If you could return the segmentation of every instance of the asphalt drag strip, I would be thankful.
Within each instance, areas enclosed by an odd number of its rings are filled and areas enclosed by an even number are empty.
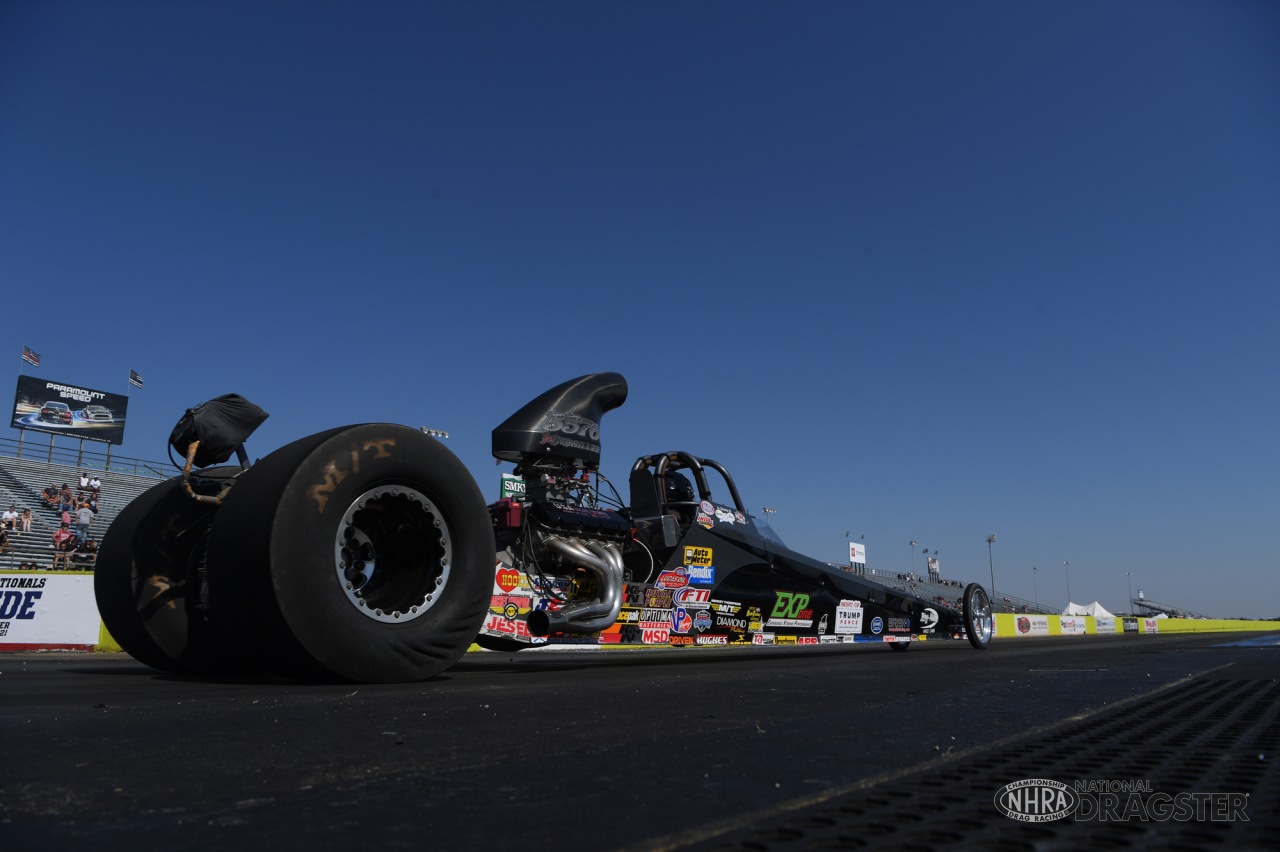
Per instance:
[[[320,849],[365,845],[487,850],[515,844],[530,850],[669,849],[933,848],[970,843],[997,848],[1270,847],[1275,836],[1280,655],[1275,646],[1237,645],[1249,635],[1088,637],[997,641],[985,652],[961,642],[930,642],[901,653],[878,647],[473,654],[431,682],[395,685],[299,684],[258,677],[199,679],[160,674],[117,654],[25,654],[0,656],[0,831],[6,850],[77,848],[92,845],[211,849],[302,843]],[[1196,819],[1161,818],[1162,793],[1203,812]],[[1077,809],[1058,819],[1041,809],[1066,803]],[[1216,793],[1245,795],[1246,800],[1213,800]]]

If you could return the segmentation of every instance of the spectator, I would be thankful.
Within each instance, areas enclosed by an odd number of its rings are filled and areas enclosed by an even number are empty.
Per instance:
[[[24,507],[21,514],[20,523],[22,531],[27,532],[31,530],[33,519],[32,513],[30,507]]]
[[[2,526],[0,526],[0,553],[7,552],[9,545],[8,531]]]
[[[52,484],[41,491],[41,497],[44,503],[50,508],[56,507],[58,501],[59,491],[56,484]]]
[[[67,484],[63,483],[62,487],[59,493],[58,502],[56,509],[58,512],[71,511],[74,507],[74,503],[71,491]]]
[[[6,530],[16,530],[19,522],[20,516],[15,504],[11,504],[9,508],[0,515],[0,522]]]
[[[96,474],[90,479],[89,487],[91,494],[95,496],[100,492],[101,486],[101,482]]]
[[[88,529],[94,519],[94,514],[87,501],[81,503],[76,512],[75,518],[76,524],[76,535],[81,545],[88,540]]]
[[[63,526],[70,527],[73,519],[71,513],[71,508],[63,506],[61,513],[60,521]]]
[[[98,498],[96,494],[91,494],[88,500],[89,507],[95,515],[99,512]]]
[[[82,492],[88,492],[90,485],[90,478],[86,472],[82,471],[79,480],[79,490]]]
[[[55,552],[53,562],[53,568],[57,568],[60,561],[67,565],[70,554],[74,548],[73,541],[75,537],[69,528],[67,524],[63,524],[52,536]]]
[[[72,561],[76,563],[91,566],[96,562],[96,558],[98,547],[96,540],[92,538],[88,538],[72,555]]]

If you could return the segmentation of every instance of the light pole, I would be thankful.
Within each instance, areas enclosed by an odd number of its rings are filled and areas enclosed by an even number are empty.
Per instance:
[[[911,550],[912,559],[911,560],[911,570],[914,575],[914,549],[919,543],[912,539],[909,543]]]
[[[425,427],[420,427],[420,431],[432,437],[441,438],[448,438],[450,434],[446,431],[429,428],[424,426]]]
[[[992,587],[991,598],[994,603],[996,594],[994,576],[992,549],[992,545],[996,540],[997,536],[993,533],[986,538],[989,548],[989,566],[991,578],[991,585]]]
[[[1127,607],[1132,614],[1134,608],[1132,603],[1133,599],[1131,579],[1132,575],[1132,572],[1126,572],[1129,597],[1127,603]]]
[[[1033,589],[1035,596],[1037,611],[1039,607],[1038,600],[1038,587],[1037,576],[1038,570],[1036,566],[1033,566]]]
[[[1064,561],[1064,574],[1066,578],[1066,582],[1068,595],[1068,604],[1072,603],[1070,590],[1069,579],[1069,561]]]

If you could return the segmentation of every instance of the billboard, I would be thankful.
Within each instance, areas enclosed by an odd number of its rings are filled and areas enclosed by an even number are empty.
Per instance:
[[[849,560],[851,564],[866,564],[866,557],[865,544],[854,542],[849,542]]]
[[[28,376],[19,376],[11,423],[14,428],[44,432],[51,434],[116,444],[123,442],[128,397],[67,384]]]

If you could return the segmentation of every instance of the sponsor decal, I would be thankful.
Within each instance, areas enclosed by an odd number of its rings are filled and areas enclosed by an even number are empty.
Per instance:
[[[677,605],[692,605],[699,604],[704,605],[708,602],[710,594],[710,590],[687,587],[674,591],[673,602]]]
[[[817,636],[800,636],[796,638],[796,645],[815,645],[819,644]]]
[[[672,623],[674,613],[674,609],[647,609],[641,611],[639,618],[640,627],[655,628],[669,628]]]
[[[742,604],[737,602],[733,602],[715,599],[710,599],[711,608],[717,612],[731,614],[735,614],[741,609]]]
[[[1016,628],[1018,633],[1023,634],[1029,633],[1031,629],[1030,619],[1024,616],[1021,616],[1016,619]]]
[[[712,566],[690,566],[688,569],[688,577],[690,582],[713,585],[715,582],[715,568]]]
[[[773,627],[798,627],[807,628],[812,625],[812,609],[809,608],[810,598],[809,594],[778,591],[776,595],[775,604],[767,625]]]
[[[763,621],[756,619],[748,622],[748,632],[755,633],[763,632]]]
[[[828,621],[828,617],[825,612],[820,619],[818,624],[817,631],[820,634],[825,634],[827,631]]]
[[[697,566],[708,567],[713,564],[713,549],[709,547],[691,546],[684,547],[684,566]]]
[[[1158,632],[1159,621],[1154,618],[1143,618],[1144,626],[1144,632],[1147,634],[1154,634]]]
[[[884,624],[882,618],[877,616],[871,620],[870,627],[872,633],[878,635],[882,633],[884,628]]]
[[[691,646],[695,644],[694,637],[686,635],[674,635],[670,637],[670,644],[673,646]]]
[[[547,637],[536,637],[530,634],[526,621],[520,620],[508,620],[504,615],[490,614],[487,618],[482,629],[487,634],[525,639],[535,644],[541,644],[547,641]]]
[[[616,623],[622,624],[629,623],[638,623],[640,614],[637,610],[628,610],[620,612]]]
[[[696,517],[695,522],[707,529],[713,528],[714,524],[713,518],[709,515],[700,512]]]
[[[748,623],[745,619],[729,616],[717,614],[715,617],[715,627],[727,627],[732,630],[742,632],[747,630]]]
[[[681,607],[674,608],[671,624],[673,632],[681,634],[686,634],[690,631],[693,621],[685,608]]]
[[[494,574],[493,582],[504,592],[508,592],[520,585],[520,572],[515,568],[499,568],[497,573]]]
[[[826,635],[818,637],[820,644],[841,644],[845,642],[846,637],[835,635]]]
[[[898,633],[910,632],[911,626],[911,622],[910,618],[892,617],[887,618],[887,628],[889,632]]]
[[[858,634],[862,633],[863,611],[861,602],[856,600],[840,600],[837,606],[836,613],[835,634],[842,635]]]
[[[699,635],[696,639],[696,645],[728,645],[728,637],[721,635]]]
[[[920,619],[920,629],[926,633],[932,632],[936,627],[939,622],[940,617],[937,611],[931,607],[927,607],[921,612]]]
[[[715,506],[709,501],[704,500],[700,502],[699,507],[701,513],[708,515],[714,514],[715,510]]]
[[[671,590],[655,588],[645,588],[643,598],[643,605],[647,608],[669,608],[673,606],[673,594]]]
[[[762,633],[756,633],[752,638],[752,645],[771,645],[775,644],[775,638],[774,634]]]
[[[701,610],[694,615],[693,625],[694,629],[700,632],[705,632],[713,626],[712,616],[709,610]]]
[[[734,524],[736,519],[732,511],[722,507],[717,507],[715,513],[716,519],[724,523],[730,524]]]
[[[745,515],[741,512],[735,512],[735,518],[738,523],[744,524],[746,523],[746,519]]]
[[[670,638],[669,626],[660,628],[642,628],[641,632],[643,644],[669,644]]]
[[[688,585],[690,580],[686,571],[683,567],[679,567],[671,571],[664,571],[660,573],[656,584],[659,588],[672,590],[682,588]]]
[[[797,644],[797,637],[790,635],[776,635],[774,638],[774,644],[779,645],[793,645]]]

